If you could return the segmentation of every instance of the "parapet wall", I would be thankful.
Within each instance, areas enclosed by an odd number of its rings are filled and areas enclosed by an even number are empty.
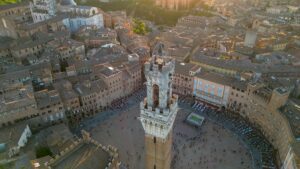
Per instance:
[[[87,144],[92,144],[96,146],[97,148],[101,148],[104,151],[108,153],[111,158],[105,169],[119,169],[120,164],[119,159],[118,151],[115,147],[108,145],[110,146],[105,146],[101,144],[97,141],[91,138],[88,132],[87,132],[83,130],[82,132],[83,138],[80,138],[64,150],[62,151],[49,161],[46,165],[48,169],[52,169],[53,167],[73,153],[77,150],[83,146]]]

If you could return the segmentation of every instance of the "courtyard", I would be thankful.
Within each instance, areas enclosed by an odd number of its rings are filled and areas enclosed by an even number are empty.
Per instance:
[[[173,152],[172,169],[197,169],[201,168],[206,169],[252,169],[252,160],[250,152],[238,137],[228,130],[208,120],[205,120],[200,128],[193,127],[185,122],[186,117],[194,110],[187,108],[181,109],[180,106],[175,123],[173,133]],[[140,92],[129,98],[126,103],[122,103],[122,107],[116,107],[113,109],[106,112],[99,113],[99,117],[95,117],[82,124],[83,128],[91,132],[93,138],[106,145],[111,144],[119,149],[120,159],[125,166],[129,169],[140,169],[144,168],[145,159],[144,158],[144,132],[141,124],[138,119],[140,111],[139,110],[139,101],[145,96]],[[110,115],[104,115],[108,113]]]

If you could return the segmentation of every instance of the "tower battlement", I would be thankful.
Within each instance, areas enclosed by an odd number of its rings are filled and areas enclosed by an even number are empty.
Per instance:
[[[140,103],[141,114],[140,117],[142,124],[146,134],[150,134],[150,135],[164,139],[166,139],[168,135],[171,131],[173,127],[173,124],[175,120],[176,116],[177,113],[173,113],[173,112],[177,112],[177,106],[178,97],[177,95],[173,95],[172,102],[169,106],[168,108],[162,109],[157,108],[153,109],[152,107],[148,107],[147,104],[147,98],[145,98],[143,102]]]
[[[174,72],[175,66],[175,60],[169,57],[159,56],[153,56],[150,61],[146,62],[145,65],[145,75],[147,76],[149,72],[155,72],[164,74],[170,72]]]

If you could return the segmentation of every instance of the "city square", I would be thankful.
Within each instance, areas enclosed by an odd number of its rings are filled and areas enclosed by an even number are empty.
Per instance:
[[[175,169],[185,168],[189,169],[206,168],[212,168],[219,169],[223,168],[230,169],[253,169],[252,162],[252,158],[250,152],[241,140],[235,135],[228,130],[206,119],[204,123],[199,129],[186,123],[185,120],[189,113],[192,112],[192,108],[188,109],[187,108],[181,109],[180,106],[174,126],[173,137],[173,153],[172,166]],[[96,117],[83,123],[85,127],[82,128],[89,131],[95,139],[104,144],[110,144],[118,148],[122,163],[129,168],[143,168],[145,158],[144,151],[144,132],[139,120],[138,119],[140,111],[139,108],[139,101],[143,92],[139,92],[127,100],[122,107],[123,110],[115,109],[116,113],[102,121],[102,116],[99,120],[97,116],[106,112],[102,112],[96,115]]]

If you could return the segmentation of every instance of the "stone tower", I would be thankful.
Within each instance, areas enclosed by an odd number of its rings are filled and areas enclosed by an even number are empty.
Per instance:
[[[144,168],[149,169],[170,169],[172,152],[171,154],[172,144],[172,131],[177,112],[177,106],[178,96],[172,94],[172,77],[174,72],[175,64],[175,60],[169,57],[154,55],[149,61],[145,63],[145,74],[147,81],[146,83],[147,87],[147,97],[141,102],[140,107],[141,110],[140,119],[145,132],[146,167]]]

